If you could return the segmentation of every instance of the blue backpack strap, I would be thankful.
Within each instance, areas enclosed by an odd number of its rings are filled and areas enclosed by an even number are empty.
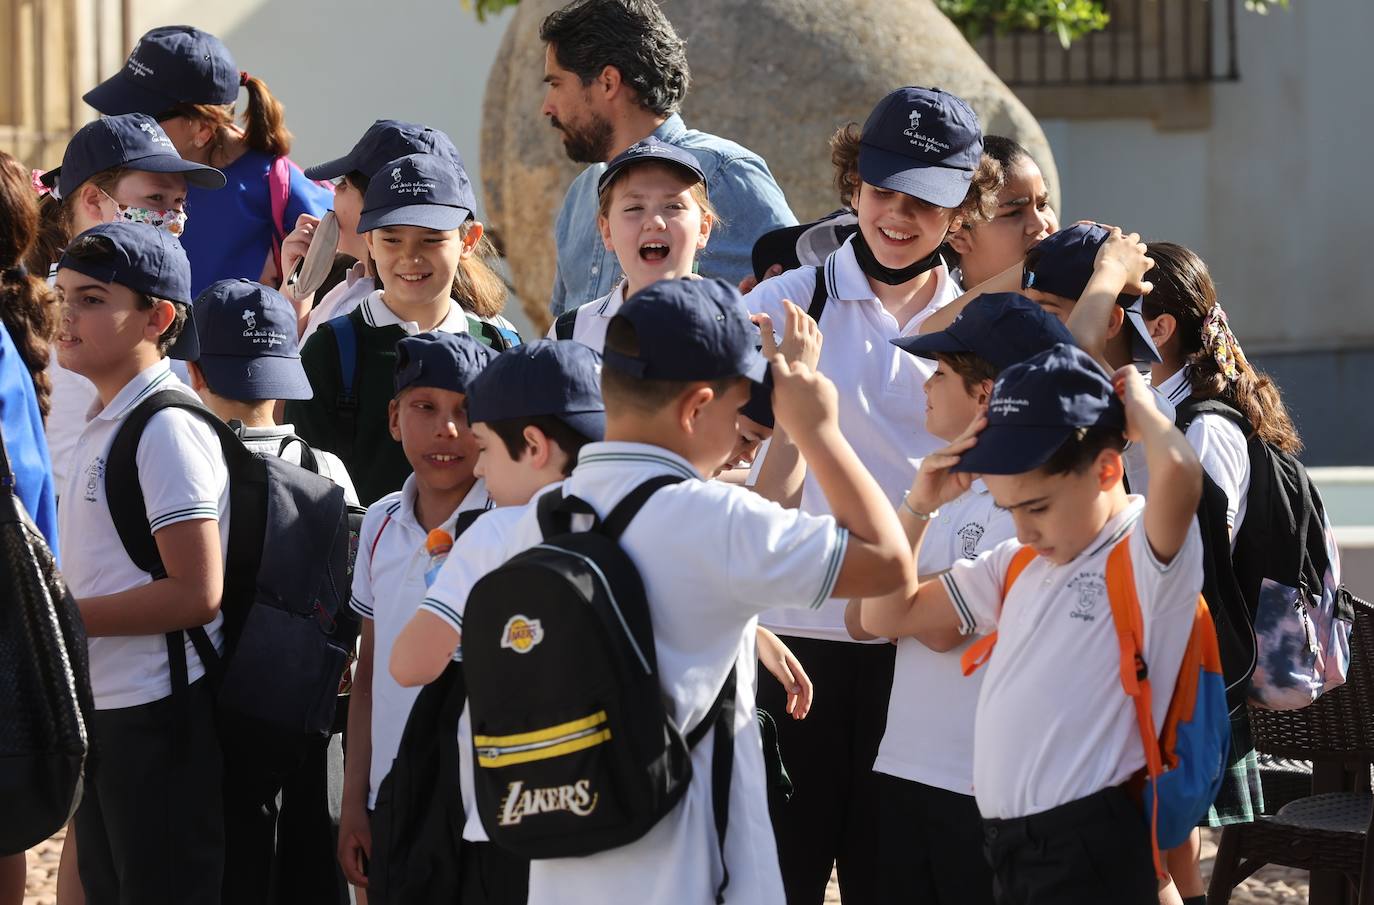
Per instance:
[[[339,388],[335,400],[335,411],[341,430],[342,442],[336,452],[344,461],[351,461],[354,441],[357,431],[359,400],[360,349],[357,328],[352,313],[331,319],[325,323],[334,338],[339,362]]]

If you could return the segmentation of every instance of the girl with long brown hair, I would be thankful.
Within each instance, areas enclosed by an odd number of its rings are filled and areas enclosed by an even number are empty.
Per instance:
[[[287,158],[293,139],[285,124],[284,108],[262,79],[240,70],[224,44],[214,36],[190,26],[163,26],[147,32],[134,47],[123,69],[84,95],[85,101],[105,115],[142,112],[158,120],[183,158],[224,170],[230,190],[211,194],[192,187],[187,200],[196,220],[180,239],[192,265],[192,295],[219,279],[244,277],[278,287],[282,279],[279,262],[281,241],[304,213],[319,217],[333,204],[330,187],[312,182]],[[248,93],[241,125],[235,121],[235,105],[241,87]]]

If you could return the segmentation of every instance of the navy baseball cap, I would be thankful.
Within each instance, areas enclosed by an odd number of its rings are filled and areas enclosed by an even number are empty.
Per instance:
[[[757,331],[736,287],[720,279],[663,279],[634,294],[612,319],[625,319],[635,328],[640,354],[632,356],[607,348],[603,353],[605,366],[640,379],[683,381],[710,381],[742,375],[757,383],[762,381],[769,365],[756,348]]]
[[[241,73],[225,45],[215,36],[190,26],[177,25],[155,28],[144,34],[131,52],[123,69],[83,95],[83,100],[102,114],[113,115],[135,112],[156,116],[169,111],[179,103],[224,105],[236,102],[241,84]]]
[[[334,160],[304,169],[306,177],[315,180],[334,179],[355,171],[370,177],[390,161],[412,154],[423,153],[449,158],[458,168],[463,168],[462,158],[448,135],[442,131],[411,122],[379,119],[370,126],[348,154]]]
[[[1080,298],[1093,274],[1099,248],[1110,236],[1110,230],[1095,224],[1075,224],[1045,238],[1027,252],[1022,280],[1023,288],[1031,288],[1075,301]],[[1139,296],[1121,296],[1117,302],[1125,309],[1128,325],[1132,330],[1132,356],[1134,360],[1158,362],[1162,360],[1145,324],[1141,300]]]
[[[374,174],[366,191],[358,228],[359,233],[392,226],[414,226],[446,231],[458,228],[474,214],[476,202],[469,179],[464,169],[445,157],[429,154],[411,154],[389,161]]]
[[[979,435],[975,446],[963,455],[953,470],[985,474],[1009,475],[1027,473],[1043,465],[1078,428],[1101,427],[1124,430],[1125,413],[1108,376],[1087,353],[1073,345],[1059,344],[1024,362],[1009,367],[999,376],[988,404],[988,423]]]
[[[1037,304],[1018,293],[987,293],[969,302],[951,325],[942,331],[893,339],[892,344],[914,355],[932,360],[940,353],[971,353],[1001,371],[1010,366],[1025,361],[1057,344],[1075,344],[1074,338],[1060,321]]]
[[[68,245],[58,265],[59,269],[71,269],[101,282],[118,284],[142,294],[187,306],[187,321],[180,335],[167,354],[171,358],[193,361],[199,356],[199,345],[191,303],[191,270],[185,251],[176,238],[151,225],[120,220],[98,225],[80,234]]]
[[[761,382],[751,383],[750,387],[751,391],[750,398],[740,409],[740,414],[752,420],[765,428],[772,429],[776,426],[772,403],[773,382],[769,368]]]
[[[77,131],[67,146],[60,166],[40,177],[59,199],[64,198],[97,173],[117,167],[123,167],[146,172],[183,174],[189,184],[205,189],[219,189],[225,185],[226,177],[220,170],[182,158],[160,125],[152,117],[142,113],[131,113],[100,118],[87,124]]]
[[[598,196],[604,192],[617,175],[627,167],[648,161],[654,161],[677,167],[694,182],[705,183],[705,176],[698,160],[692,153],[677,146],[651,136],[632,145],[611,160],[599,178],[597,185]]]
[[[469,383],[495,358],[496,353],[470,335],[435,331],[405,337],[396,343],[395,394],[412,387],[432,387],[467,394]]]
[[[940,207],[957,208],[965,198],[983,153],[981,126],[977,115],[963,99],[936,88],[902,87],[884,97],[868,117],[862,131],[858,162],[859,175],[865,183],[907,194]]]
[[[291,303],[276,290],[244,278],[219,280],[208,287],[194,300],[195,328],[199,336],[200,352],[197,364],[213,392],[228,399],[243,401],[312,399],[313,391],[300,360],[297,336],[297,314]]]
[[[548,416],[555,417],[586,438],[597,441],[605,436],[605,412],[600,389],[601,355],[579,342],[541,340],[511,348],[495,357],[469,384],[468,414],[470,423]]]

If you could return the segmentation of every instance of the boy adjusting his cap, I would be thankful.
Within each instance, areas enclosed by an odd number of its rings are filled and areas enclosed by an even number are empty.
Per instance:
[[[736,438],[738,411],[767,366],[755,349],[756,333],[736,290],[720,280],[669,280],[654,284],[627,301],[608,327],[600,386],[606,403],[606,440],[583,447],[575,469],[557,492],[584,500],[602,516],[648,479],[667,475],[682,479],[652,494],[618,540],[639,571],[652,617],[657,669],[672,718],[684,735],[707,714],[732,669],[736,671],[735,741],[723,866],[719,863],[712,803],[712,740],[704,738],[692,748],[693,778],[682,801],[637,841],[581,857],[537,860],[530,863],[530,903],[603,901],[609,877],[628,900],[649,903],[711,903],[727,868],[730,900],[780,904],[784,898],[764,793],[764,766],[753,706],[753,631],[758,614],[772,605],[815,607],[833,595],[868,595],[867,588],[895,589],[915,579],[892,509],[837,430],[834,391],[827,380],[804,366],[773,359],[776,417],[794,432],[821,486],[834,498],[835,516],[813,516],[783,509],[741,488],[706,479],[728,458]],[[536,505],[522,509],[491,561],[500,562],[542,541]],[[444,587],[471,588],[482,575],[457,556],[445,564]]]
[[[973,794],[974,717],[982,676],[964,677],[961,665],[962,644],[949,652],[935,652],[911,637],[899,637],[886,727],[873,768],[881,785],[878,891],[882,901],[929,901],[935,905],[975,905],[993,902],[992,874],[983,854],[983,825]],[[1028,299],[1010,293],[985,295],[971,302],[947,330],[892,340],[903,351],[938,362],[935,372],[925,383],[926,431],[947,442],[955,442],[983,412],[1000,371],[1072,338],[1065,326]],[[916,537],[909,534],[920,577],[931,578],[1016,536],[1011,514],[997,505],[986,483],[975,479],[961,496],[942,505],[916,550]],[[860,627],[860,600],[847,606],[846,623],[852,637],[867,641],[875,636]]]
[[[1155,902],[1157,886],[1151,855],[1150,824],[1124,787],[1146,762],[1131,698],[1123,693],[1119,642],[1109,593],[1134,593],[1143,617],[1143,651],[1153,689],[1153,720],[1162,727],[1199,601],[1202,578],[1201,541],[1193,518],[1201,489],[1201,466],[1184,438],[1154,405],[1139,373],[1125,366],[1109,379],[1085,352],[1068,345],[1059,345],[1000,374],[987,410],[959,439],[926,459],[899,515],[919,550],[931,515],[968,490],[975,475],[981,475],[997,504],[1011,513],[1018,536],[921,584],[915,595],[894,594],[862,601],[862,627],[877,635],[915,637],[934,650],[951,650],[971,635],[996,635],[978,700],[973,758],[974,789],[1000,902]],[[1148,500],[1125,493],[1120,449],[1126,438],[1141,445],[1159,482]]]
[[[347,752],[338,851],[345,877],[355,886],[368,887],[366,863],[371,854],[370,816],[395,757],[408,714],[419,691],[399,686],[387,670],[373,667],[389,660],[393,642],[425,594],[429,578],[455,539],[492,504],[481,480],[474,475],[477,451],[467,414],[467,387],[496,354],[467,334],[436,332],[408,336],[397,343],[393,398],[389,407],[389,431],[403,450],[412,472],[400,490],[382,497],[369,507],[360,532],[350,606],[364,619],[349,711],[349,724],[354,727]]]
[[[56,282],[62,308],[57,344],[60,364],[93,383],[100,407],[78,438],[67,483],[60,493],[59,520],[64,575],[78,604],[87,633],[94,709],[89,732],[101,759],[88,778],[76,821],[82,883],[90,900],[159,903],[219,902],[224,859],[221,756],[204,665],[182,630],[203,626],[216,649],[222,648],[223,565],[228,539],[229,475],[217,437],[197,415],[176,408],[153,414],[137,443],[136,462],[146,516],[166,574],[157,581],[130,558],[115,526],[103,470],[118,431],[140,402],[158,392],[192,392],[173,375],[165,356],[194,359],[198,351],[194,325],[190,321],[190,267],[178,240],[150,225],[117,221],[90,229],[70,243],[59,264]],[[182,660],[189,689],[184,702],[174,701],[171,657]]]

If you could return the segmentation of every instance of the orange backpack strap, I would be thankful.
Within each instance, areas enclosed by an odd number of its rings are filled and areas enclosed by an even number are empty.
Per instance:
[[[961,667],[963,675],[967,676],[971,675],[984,665],[990,657],[997,640],[997,632],[993,631],[972,643],[961,656]],[[1003,602],[1016,580],[1036,555],[1030,547],[1023,546],[1017,550],[1009,564],[1003,587]]]
[[[1107,592],[1119,645],[1121,682],[1126,694],[1132,698],[1136,714],[1138,728],[1145,755],[1147,776],[1155,782],[1163,774],[1163,767],[1160,744],[1152,712],[1152,694],[1147,665],[1143,656],[1144,642],[1143,616],[1135,586],[1128,535],[1109,553],[1106,571]],[[1158,794],[1152,796],[1153,806],[1150,818],[1152,851],[1157,875],[1167,877],[1158,845]]]

